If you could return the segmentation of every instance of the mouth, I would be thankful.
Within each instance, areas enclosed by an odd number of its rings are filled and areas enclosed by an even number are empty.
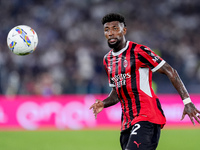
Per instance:
[[[111,44],[113,44],[117,42],[117,39],[115,38],[110,38],[112,39],[108,39],[108,42]]]

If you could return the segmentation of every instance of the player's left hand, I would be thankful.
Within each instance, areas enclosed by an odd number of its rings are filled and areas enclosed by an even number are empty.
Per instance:
[[[193,124],[194,126],[195,124],[194,119],[194,117],[196,121],[200,124],[200,111],[198,110],[197,109],[193,103],[191,103],[193,102],[189,103],[185,105],[181,120],[183,120],[186,114],[188,115],[190,119]]]

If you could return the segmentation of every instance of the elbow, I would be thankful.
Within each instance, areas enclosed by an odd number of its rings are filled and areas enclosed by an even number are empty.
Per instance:
[[[175,77],[179,76],[177,70],[173,68],[173,76]]]
[[[159,69],[159,72],[164,74],[172,81],[178,79],[179,77],[177,70],[172,67],[167,63],[165,63],[163,67]]]
[[[176,75],[177,74],[178,74],[177,70],[173,68],[172,69],[172,74]]]
[[[171,81],[175,81],[179,79],[180,78],[178,73],[177,70],[172,68],[172,71],[167,75],[168,77]]]

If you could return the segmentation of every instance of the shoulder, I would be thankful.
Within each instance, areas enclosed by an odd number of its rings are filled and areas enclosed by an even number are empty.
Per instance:
[[[139,44],[138,43],[136,50],[138,53],[144,54],[153,55],[154,57],[155,53],[154,55],[155,52],[149,47],[145,45]]]
[[[135,50],[138,51],[151,51],[151,50],[148,46],[134,42],[131,41],[129,42],[132,46],[135,45]]]
[[[138,50],[145,51],[152,51],[148,46],[140,44],[138,44]]]

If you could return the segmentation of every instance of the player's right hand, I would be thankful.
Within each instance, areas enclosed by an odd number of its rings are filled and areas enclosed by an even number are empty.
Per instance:
[[[92,109],[93,109],[93,113],[95,117],[95,120],[97,118],[97,114],[101,112],[103,110],[104,106],[104,105],[102,101],[97,99],[95,103],[89,108]]]

